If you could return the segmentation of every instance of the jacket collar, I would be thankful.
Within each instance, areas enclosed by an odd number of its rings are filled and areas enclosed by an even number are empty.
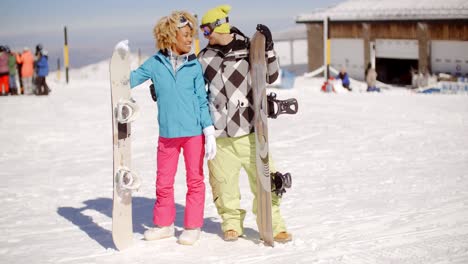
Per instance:
[[[154,57],[162,62],[162,63],[167,69],[175,79],[176,73],[172,65],[169,52],[166,50],[159,50]],[[183,66],[177,69],[177,71],[183,68],[184,66],[191,65],[195,64],[197,61],[197,57],[193,54],[188,54],[190,55],[186,55],[187,59]]]
[[[224,46],[218,45],[210,45],[209,43],[205,49],[214,51],[221,54],[224,57],[228,56],[232,54],[235,54],[242,51],[244,53],[248,52],[249,46],[249,39],[242,34],[239,34],[239,33],[235,31],[231,31],[231,34],[233,34],[233,40],[228,44]]]
[[[170,56],[168,49],[163,49],[165,50],[161,50],[156,54],[160,57],[168,60],[169,62],[171,54]],[[187,57],[187,62],[190,62],[197,59],[196,55],[192,53],[190,53],[186,55],[181,55]]]

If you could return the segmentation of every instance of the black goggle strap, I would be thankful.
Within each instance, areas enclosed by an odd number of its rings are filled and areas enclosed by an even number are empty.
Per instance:
[[[208,28],[212,31],[217,27],[223,25],[221,24],[229,23],[229,17],[225,17],[223,22],[221,19],[217,19],[217,20],[211,23],[207,23],[199,26],[201,27],[199,28],[204,29],[206,27],[210,27]]]

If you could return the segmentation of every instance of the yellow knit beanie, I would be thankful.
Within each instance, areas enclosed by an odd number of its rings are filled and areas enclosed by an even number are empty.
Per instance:
[[[230,33],[230,27],[229,23],[224,23],[224,18],[228,17],[228,14],[231,9],[231,6],[227,5],[221,5],[219,6],[214,8],[206,12],[202,18],[201,25],[215,22],[219,18],[223,24],[215,28],[213,31],[219,33]]]

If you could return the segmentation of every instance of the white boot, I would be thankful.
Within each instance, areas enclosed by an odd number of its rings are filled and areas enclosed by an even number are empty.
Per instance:
[[[194,229],[184,229],[184,230],[180,236],[178,242],[183,245],[193,245],[199,239],[201,231],[200,232],[200,228],[196,228]]]
[[[157,240],[167,238],[174,236],[175,231],[174,226],[174,224],[170,225],[172,226],[157,227],[151,228],[145,231],[144,234],[144,238],[149,241],[152,240]]]

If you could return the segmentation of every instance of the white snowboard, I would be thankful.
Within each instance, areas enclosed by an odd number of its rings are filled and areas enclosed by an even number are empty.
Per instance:
[[[121,188],[121,181],[126,181],[118,176],[123,174],[122,170],[128,170],[131,166],[131,123],[120,124],[117,120],[120,114],[118,106],[119,102],[130,100],[130,88],[129,79],[130,75],[129,52],[114,51],[110,64],[111,94],[112,107],[113,139],[113,199],[112,222],[112,236],[114,244],[118,250],[122,250],[132,245],[133,241],[132,206],[132,199],[131,190]],[[122,107],[120,107],[120,112],[122,111]]]

